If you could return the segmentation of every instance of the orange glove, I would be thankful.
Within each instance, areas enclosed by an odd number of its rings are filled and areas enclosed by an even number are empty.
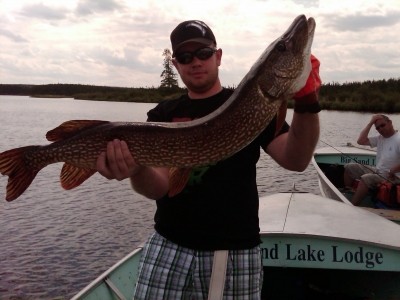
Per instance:
[[[312,69],[304,87],[300,90],[294,95],[295,104],[294,107],[294,111],[300,113],[308,112],[313,113],[318,113],[321,109],[318,102],[318,94],[321,84],[321,80],[319,74],[319,70],[320,62],[312,53],[310,58]]]

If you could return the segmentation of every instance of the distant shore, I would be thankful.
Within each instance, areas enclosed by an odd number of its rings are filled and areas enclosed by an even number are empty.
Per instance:
[[[45,98],[73,98],[83,100],[110,101],[125,102],[157,103],[161,101],[176,98],[185,93],[186,90],[182,88],[134,88],[116,87],[100,86],[73,84],[57,84],[35,85],[9,84],[0,84],[0,95],[20,95]]]
[[[15,84],[0,84],[0,95],[22,95],[34,97],[51,98],[73,98],[83,100],[127,102],[156,103],[165,100],[174,99],[186,93],[186,89],[177,87],[175,88],[161,88],[159,87],[137,88],[114,87],[74,84],[55,84],[37,85]],[[400,79],[383,80],[346,83],[342,84],[334,83],[322,84],[319,95],[322,109],[329,110],[369,112],[400,113]],[[293,107],[293,101],[289,101],[288,106],[289,108]]]

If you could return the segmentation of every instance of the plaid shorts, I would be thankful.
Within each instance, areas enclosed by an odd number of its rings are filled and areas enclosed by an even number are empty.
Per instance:
[[[134,297],[135,300],[149,299],[150,300],[165,299],[188,299],[192,300],[197,299],[201,300],[207,299],[210,279],[211,276],[214,251],[199,251],[179,246],[162,237],[162,236],[155,232],[149,239],[144,247],[139,269],[139,276],[136,287]],[[230,250],[228,260],[224,293],[223,299],[260,299],[261,293],[263,274],[261,254],[259,245],[251,249],[241,250]]]

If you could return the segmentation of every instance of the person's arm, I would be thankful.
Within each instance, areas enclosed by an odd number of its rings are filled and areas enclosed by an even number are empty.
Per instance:
[[[107,151],[100,154],[98,158],[96,167],[100,174],[109,179],[124,180],[122,179],[130,178],[131,184],[135,191],[151,199],[159,199],[167,193],[169,189],[169,168],[157,168],[142,166],[137,164],[131,154],[125,141],[115,140],[107,143]]]
[[[293,117],[289,131],[276,137],[266,148],[266,152],[279,164],[286,169],[294,171],[302,171],[306,169],[311,159],[318,141],[320,130],[318,112],[321,110],[318,102],[318,94],[321,83],[319,75],[319,61],[312,55],[311,60],[312,69],[308,79],[304,87],[294,95],[295,104]]]
[[[319,136],[319,118],[317,113],[294,113],[289,132],[277,136],[267,147],[266,151],[278,164],[287,169],[293,171],[304,171],[307,167],[312,158]]]
[[[362,131],[361,131],[357,141],[358,144],[361,145],[371,146],[368,136],[369,133],[372,127],[378,119],[382,117],[381,115],[373,115],[370,121]]]

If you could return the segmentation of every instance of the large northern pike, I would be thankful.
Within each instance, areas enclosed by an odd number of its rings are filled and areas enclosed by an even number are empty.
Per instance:
[[[96,161],[100,153],[106,150],[106,142],[116,139],[124,140],[137,163],[146,166],[185,168],[210,164],[231,156],[252,142],[278,113],[279,124],[284,121],[286,109],[286,101],[305,84],[311,69],[310,56],[315,27],[315,19],[299,15],[283,35],[270,44],[240,83],[231,96],[222,106],[212,113],[202,118],[188,122],[176,123],[136,122],[127,123],[92,120],[79,120],[67,121],[46,134],[46,138],[53,143],[41,146],[29,146],[13,149],[0,153],[0,173],[9,176],[7,188],[6,200],[11,201],[19,197],[29,186],[39,171],[47,165],[58,162],[65,162],[60,177],[63,188],[70,189],[79,185],[96,172]],[[283,113],[279,112],[283,106]]]

